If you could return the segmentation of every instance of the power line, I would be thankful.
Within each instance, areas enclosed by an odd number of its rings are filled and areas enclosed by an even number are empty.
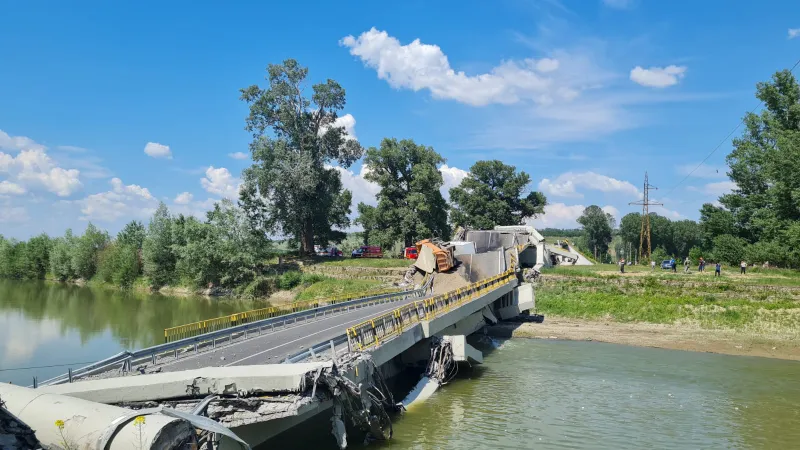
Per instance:
[[[642,205],[642,219],[640,233],[639,262],[648,260],[652,252],[651,245],[651,228],[649,212],[649,206],[663,206],[663,203],[655,202],[651,202],[649,199],[649,190],[657,190],[658,188],[649,184],[649,179],[647,171],[645,175],[643,191],[643,199],[638,202],[632,202],[628,205]],[[646,242],[646,253],[645,250],[645,240]]]
[[[715,147],[713,149],[702,161],[679,182],[674,186],[664,195],[665,197],[670,194],[687,179],[709,159],[723,144],[727,142],[734,133],[744,124],[746,115],[740,121],[732,131]],[[758,109],[764,105],[763,100],[750,111],[751,115]],[[792,67],[789,71],[793,73],[795,69],[800,63],[800,58]]]

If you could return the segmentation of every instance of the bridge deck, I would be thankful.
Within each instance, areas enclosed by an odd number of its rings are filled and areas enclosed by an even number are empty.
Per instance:
[[[321,318],[305,323],[300,323],[244,340],[236,341],[229,345],[218,345],[216,349],[205,351],[195,355],[183,355],[177,360],[157,364],[163,373],[207,367],[225,367],[241,365],[273,364],[282,362],[284,358],[316,344],[327,341],[344,334],[346,328],[370,318],[422,299],[417,298],[365,307],[342,314]],[[147,371],[151,371],[153,367],[149,367]]]

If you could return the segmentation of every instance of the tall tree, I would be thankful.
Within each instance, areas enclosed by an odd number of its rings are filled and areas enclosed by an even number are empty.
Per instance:
[[[291,58],[282,63],[268,65],[268,86],[264,89],[254,85],[241,90],[241,99],[248,103],[251,112],[246,120],[246,129],[254,134],[250,147],[253,165],[243,172],[244,186],[240,195],[241,202],[254,226],[293,236],[301,245],[301,250],[306,253],[313,252],[315,237],[319,240],[342,237],[343,233],[331,232],[334,227],[343,228],[349,226],[351,193],[343,189],[339,172],[330,165],[336,163],[345,169],[362,156],[363,150],[358,142],[347,134],[344,127],[337,124],[338,113],[345,107],[345,91],[334,79],[313,85],[311,97],[307,99],[303,90],[308,71]]]
[[[375,230],[367,234],[387,248],[399,240],[406,246],[410,246],[420,239],[434,237],[447,238],[450,232],[447,222],[447,205],[440,191],[443,181],[442,175],[436,167],[446,161],[433,148],[420,145],[409,139],[399,140],[392,138],[384,138],[378,148],[373,147],[367,150],[364,163],[367,169],[365,179],[376,183],[381,189],[377,196],[379,205],[373,210],[359,203],[359,211],[367,211],[367,217],[360,222],[370,224]]]
[[[469,175],[462,180],[459,186],[450,189],[450,199],[452,204],[450,218],[453,225],[476,229],[490,229],[498,225],[521,225],[527,219],[543,213],[547,198],[541,192],[531,192],[522,196],[531,180],[528,174],[498,160],[490,161],[478,161],[471,167]]]
[[[50,269],[54,276],[60,281],[65,281],[74,277],[75,275],[72,268],[71,259],[72,249],[74,248],[76,239],[73,234],[71,229],[67,229],[64,236],[56,239],[53,245],[50,255]]]
[[[576,221],[583,226],[584,234],[584,238],[589,251],[596,252],[598,256],[608,253],[608,247],[613,237],[613,229],[615,225],[615,221],[612,215],[605,212],[598,206],[592,205],[584,209],[582,214]]]
[[[176,257],[173,248],[173,226],[172,219],[165,204],[161,202],[150,221],[146,238],[143,243],[142,257],[144,274],[149,278],[152,286],[157,287],[163,286],[172,280],[175,272]]]
[[[146,235],[146,230],[144,226],[141,222],[134,220],[125,225],[123,229],[117,234],[117,243],[124,245],[131,246],[137,249],[141,249]]]
[[[800,219],[800,87],[792,72],[785,70],[774,74],[771,81],[758,83],[756,97],[766,105],[759,115],[752,113],[746,114],[744,121],[746,128],[742,136],[733,140],[733,150],[727,157],[730,178],[736,186],[732,193],[721,196],[719,201],[730,213],[734,221],[736,235],[750,242],[780,239],[790,224]]]
[[[110,240],[107,232],[99,229],[91,223],[89,223],[83,235],[76,239],[72,247],[71,258],[72,270],[75,276],[88,280],[95,274],[98,264],[99,254],[108,244]]]

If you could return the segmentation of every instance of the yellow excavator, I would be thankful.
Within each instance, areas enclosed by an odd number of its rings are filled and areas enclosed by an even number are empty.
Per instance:
[[[417,255],[417,260],[414,265],[426,273],[430,273],[435,271],[442,272],[448,271],[455,266],[454,247],[442,242],[426,239],[416,243]]]

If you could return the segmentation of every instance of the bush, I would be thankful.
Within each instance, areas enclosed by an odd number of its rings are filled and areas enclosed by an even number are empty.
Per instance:
[[[303,274],[302,281],[303,285],[309,285],[326,280],[328,278],[324,276],[318,274],[314,274],[313,273],[309,274]]]
[[[303,274],[297,271],[291,271],[285,273],[278,278],[278,287],[283,290],[290,290],[299,285],[303,282]]]
[[[254,299],[269,296],[276,288],[276,279],[271,277],[258,276],[241,290],[240,294],[243,298],[250,299]]]
[[[739,262],[742,261],[747,250],[747,242],[743,239],[729,235],[721,235],[714,238],[713,243],[713,253],[716,260],[727,263],[733,266],[738,266]]]
[[[98,265],[96,278],[107,283],[112,283],[124,288],[130,288],[140,273],[140,269],[138,249],[131,245],[112,244],[101,251],[98,257]]]

